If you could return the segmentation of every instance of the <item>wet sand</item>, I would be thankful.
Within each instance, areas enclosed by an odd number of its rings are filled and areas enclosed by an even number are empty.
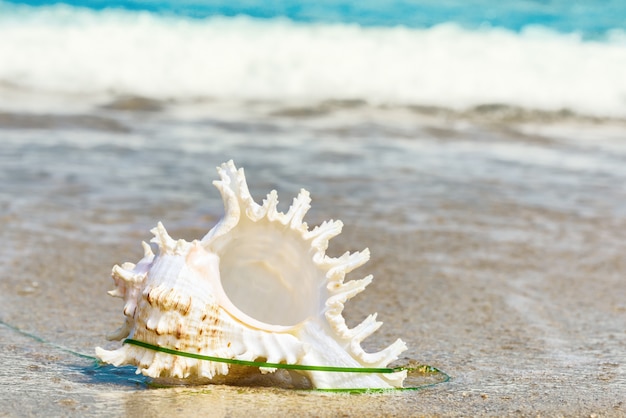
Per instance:
[[[401,337],[409,346],[399,364],[413,360],[440,368],[451,376],[451,381],[416,392],[358,395],[222,386],[151,388],[130,369],[97,368],[91,360],[42,342],[0,324],[0,416],[188,416],[302,415],[306,416],[626,416],[626,130],[623,122],[571,121],[497,121],[427,113],[412,114],[363,109],[353,114],[351,108],[330,118],[316,114],[257,113],[233,119],[226,113],[207,119],[182,120],[170,115],[148,115],[112,109],[97,114],[114,121],[115,130],[88,129],[84,126],[7,126],[0,130],[3,146],[0,156],[1,321],[74,352],[92,355],[95,346],[116,347],[104,337],[122,323],[121,301],[105,294],[113,287],[109,274],[113,264],[137,260],[142,253],[139,241],[151,238],[148,230],[161,220],[174,238],[200,238],[222,215],[221,199],[209,182],[217,177],[213,167],[231,158],[246,169],[252,194],[258,200],[275,187],[282,202],[289,202],[301,186],[311,191],[313,204],[306,219],[311,226],[332,218],[344,221],[344,233],[331,242],[331,256],[369,246],[373,259],[348,277],[355,279],[373,273],[374,281],[367,290],[346,305],[345,317],[352,326],[374,311],[385,324],[363,345],[374,351]]]

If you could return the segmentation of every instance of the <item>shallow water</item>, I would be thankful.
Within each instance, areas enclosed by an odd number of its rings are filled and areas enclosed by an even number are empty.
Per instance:
[[[441,368],[453,377],[450,382],[416,393],[356,396],[295,392],[273,389],[214,386],[150,389],[129,369],[95,368],[91,361],[41,343],[0,325],[1,396],[6,416],[38,415],[43,409],[54,415],[181,415],[199,411],[212,416],[301,413],[319,416],[437,414],[449,415],[558,414],[626,415],[623,395],[626,391],[626,261],[626,124],[623,120],[588,118],[559,113],[532,114],[510,107],[477,108],[466,113],[434,108],[373,106],[356,100],[311,104],[260,102],[147,103],[126,98],[108,106],[63,114],[9,112],[0,115],[0,237],[1,241],[0,320],[74,351],[91,355],[96,345],[115,346],[103,337],[121,324],[121,302],[105,294],[112,286],[111,265],[140,258],[140,241],[150,239],[149,229],[161,220],[174,238],[201,238],[223,213],[221,198],[210,182],[217,178],[214,167],[230,159],[246,170],[250,189],[257,202],[275,187],[284,210],[302,186],[312,193],[312,208],[306,219],[310,226],[331,218],[344,221],[344,233],[331,242],[331,256],[369,246],[373,259],[349,277],[374,273],[374,283],[345,307],[351,326],[375,310],[386,324],[365,343],[373,351],[401,336],[410,348],[399,363],[414,360]]]

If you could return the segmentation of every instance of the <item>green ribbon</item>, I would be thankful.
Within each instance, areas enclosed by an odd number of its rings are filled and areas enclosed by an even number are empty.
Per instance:
[[[387,374],[407,370],[409,378],[413,374],[440,376],[438,381],[417,386],[412,386],[400,388],[359,388],[325,389],[315,389],[316,391],[350,393],[376,393],[400,391],[413,391],[423,389],[450,381],[450,376],[435,367],[426,365],[419,365],[415,367],[402,366],[393,368],[362,368],[306,365],[274,363],[239,360],[208,356],[180,351],[158,346],[132,339],[126,339],[123,343],[137,346],[159,352],[202,360],[252,367],[264,367],[281,369],[311,371],[355,373],[376,373]],[[0,319],[0,324],[20,334],[36,341],[64,351],[79,357],[92,360],[97,364],[99,360],[92,356],[86,355],[53,343],[9,324]]]
[[[391,368],[344,367],[291,364],[262,362],[223,358],[192,353],[171,349],[132,339],[125,339],[123,343],[137,346],[159,352],[206,361],[210,361],[235,365],[254,367],[262,367],[291,370],[312,371],[333,372],[354,373],[387,374],[399,372],[406,370],[409,374],[413,373],[430,374],[430,375],[439,374],[442,376],[442,380],[438,382],[423,385],[398,388],[370,388],[326,389],[315,389],[319,391],[334,392],[365,393],[395,391],[419,390],[449,381],[450,377],[445,373],[434,367],[426,365],[421,365],[417,367],[412,367],[402,366]]]

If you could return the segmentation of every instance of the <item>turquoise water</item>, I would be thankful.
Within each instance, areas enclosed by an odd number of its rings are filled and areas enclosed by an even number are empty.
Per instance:
[[[286,0],[258,1],[186,1],[144,1],[138,0],[90,1],[70,0],[62,3],[73,6],[101,10],[107,8],[120,8],[132,11],[147,11],[162,14],[175,14],[181,16],[200,18],[215,16],[246,16],[265,19],[284,17],[297,22],[308,23],[335,23],[390,27],[401,25],[412,28],[426,28],[447,22],[454,22],[471,29],[476,29],[486,25],[519,31],[530,25],[538,25],[565,33],[578,32],[589,38],[604,37],[610,30],[626,28],[626,3],[619,0],[597,1],[569,1],[565,0],[537,1],[526,0],[506,1],[481,0],[477,1],[448,0],[440,1],[429,0],[415,1],[406,0],[334,1],[303,1],[297,2]],[[55,1],[28,1],[14,3],[38,6],[60,3]]]

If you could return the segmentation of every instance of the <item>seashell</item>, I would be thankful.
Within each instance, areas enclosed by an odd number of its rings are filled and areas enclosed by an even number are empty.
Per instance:
[[[200,241],[173,240],[161,223],[151,231],[153,247],[143,242],[144,256],[137,264],[127,263],[114,267],[112,273],[116,287],[110,294],[124,299],[125,324],[108,338],[119,340],[127,337],[176,350],[229,359],[318,366],[384,368],[407,348],[400,338],[382,351],[370,353],[364,351],[360,343],[382,325],[373,313],[356,327],[349,329],[342,314],[346,302],[359,293],[373,280],[371,275],[359,280],[344,281],[346,275],[369,260],[369,249],[335,258],[325,255],[330,239],[338,235],[344,226],[341,221],[326,221],[310,231],[303,219],[310,207],[309,193],[303,188],[287,212],[277,210],[277,192],[272,190],[260,206],[251,197],[243,171],[230,161],[217,168],[221,180],[214,182],[224,201],[225,215]],[[274,378],[270,385],[286,381],[288,386],[322,388],[388,388],[401,387],[407,371],[383,374],[275,370],[267,367],[253,368],[177,356],[127,344],[113,351],[96,348],[96,354],[102,361],[115,365],[135,365],[138,373],[155,378],[174,378],[184,382],[242,383],[254,375]]]

